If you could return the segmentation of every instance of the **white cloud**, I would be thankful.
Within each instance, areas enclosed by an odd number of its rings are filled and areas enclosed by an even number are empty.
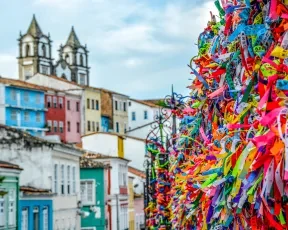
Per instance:
[[[15,54],[0,54],[0,64],[1,70],[0,74],[2,77],[17,78],[18,78],[17,60]]]
[[[130,58],[126,60],[122,63],[129,68],[134,68],[142,64],[143,64],[142,60],[141,60],[137,58]]]

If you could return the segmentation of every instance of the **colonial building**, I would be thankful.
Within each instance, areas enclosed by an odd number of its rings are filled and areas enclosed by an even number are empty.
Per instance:
[[[80,176],[79,163],[79,159],[83,153],[79,150],[67,145],[48,141],[35,137],[16,129],[4,125],[0,125],[0,138],[1,160],[7,161],[20,166],[23,170],[20,177],[20,184],[23,194],[20,204],[22,208],[21,215],[26,218],[27,215],[34,215],[28,220],[32,221],[36,218],[41,218],[42,214],[47,213],[47,219],[52,218],[49,214],[53,206],[53,229],[80,229],[80,215],[78,202],[80,201],[79,190],[80,192],[79,184]],[[27,210],[38,206],[37,214]],[[4,137],[11,137],[8,139]]]
[[[43,33],[34,15],[30,25],[26,33],[23,36],[20,32],[19,43],[19,53],[18,62],[19,78],[22,80],[26,80],[33,76],[35,73],[52,74],[53,72],[52,45],[52,42],[49,34],[47,35]]]
[[[19,177],[22,170],[19,166],[11,163],[0,160],[0,176],[1,180],[0,187],[0,229],[9,229],[14,230],[19,229],[19,223],[17,220],[19,207],[18,203],[19,195]]]
[[[99,162],[83,157],[80,160],[80,176],[81,200],[82,210],[89,215],[81,218],[81,229],[91,229],[104,230],[108,228],[108,208],[106,204],[107,197],[108,183],[108,173],[111,167],[102,163],[103,162]]]
[[[122,134],[124,134],[128,124],[128,108],[127,106],[129,97],[126,95],[104,89],[101,89],[101,131],[106,132],[110,131]]]
[[[47,130],[45,122],[45,114],[47,110],[45,106],[44,100],[45,94],[49,89],[48,88],[32,84],[18,80],[9,79],[0,77],[0,124],[4,124],[21,130],[26,131],[33,135],[38,136],[43,136]]]

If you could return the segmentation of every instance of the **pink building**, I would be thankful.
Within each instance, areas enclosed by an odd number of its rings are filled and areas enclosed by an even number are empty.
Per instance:
[[[69,143],[80,143],[81,141],[81,98],[77,96],[71,95],[67,95],[66,98],[66,141]]]

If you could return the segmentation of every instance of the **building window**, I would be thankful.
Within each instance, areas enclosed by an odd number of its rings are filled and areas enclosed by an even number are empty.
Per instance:
[[[83,56],[84,55],[80,54],[80,65],[83,66]]]
[[[87,99],[87,109],[90,109],[90,99]]]
[[[33,230],[40,230],[39,225],[40,225],[39,222],[40,218],[39,220],[39,209],[38,207],[34,207],[33,212]]]
[[[51,106],[51,96],[47,96],[47,107],[50,108]]]
[[[97,100],[95,100],[96,104],[96,110],[99,110],[99,101]]]
[[[86,75],[81,73],[80,76],[80,85],[85,85],[85,79]]]
[[[95,205],[95,180],[81,180],[80,187],[81,185],[81,200],[83,205]]]
[[[53,97],[53,102],[54,108],[57,108],[57,97]]]
[[[37,112],[36,115],[36,122],[41,122],[41,113]]]
[[[9,217],[8,224],[9,226],[13,226],[17,223],[15,221],[16,211],[16,204],[15,206],[16,201],[16,197],[15,190],[11,189],[13,190],[9,190],[9,205],[8,203],[9,207]]]
[[[119,133],[119,122],[116,122],[116,132]]]
[[[95,122],[93,120],[92,125],[92,131],[95,132]]]
[[[60,133],[63,133],[63,127],[64,125],[62,121],[59,121],[59,129]]]
[[[77,127],[77,133],[80,133],[80,123],[78,121],[76,125]]]
[[[48,207],[44,207],[42,213],[43,211],[43,230],[48,230],[49,225],[48,220]]]
[[[67,194],[70,194],[71,185],[70,182],[71,184],[70,177],[70,166],[67,166]]]
[[[126,111],[126,102],[124,102],[123,105],[123,110]]]
[[[148,118],[148,112],[146,111],[144,111],[144,119],[147,120]]]
[[[118,177],[120,187],[121,186],[127,186],[127,167],[124,165],[120,164],[119,167],[119,172]]]
[[[131,106],[131,101],[129,101],[129,106]]]
[[[21,212],[21,230],[28,230],[28,208],[23,208]]]
[[[48,132],[51,132],[52,125],[52,121],[50,120],[48,120],[47,123]]]
[[[89,120],[87,123],[87,127],[88,131],[91,131],[91,126],[89,125],[91,125]]]
[[[29,101],[29,93],[28,92],[24,92],[24,101],[27,102]]]
[[[17,120],[17,112],[14,110],[12,110],[11,113],[11,120],[15,120],[13,121]]]
[[[67,101],[67,110],[70,110],[70,101]]]
[[[46,57],[46,47],[44,43],[42,46],[42,51],[43,57]]]
[[[65,192],[63,191],[65,190],[64,187],[64,172],[65,168],[64,170],[64,165],[61,165],[61,193],[63,196]]]
[[[15,101],[17,98],[17,94],[15,89],[11,89],[11,99]]]
[[[1,227],[5,226],[6,220],[5,216],[6,212],[5,208],[6,204],[5,203],[5,199],[4,197],[0,197],[0,227]]]
[[[55,134],[57,131],[58,133],[58,122],[56,121],[54,121],[53,126]]]
[[[54,193],[58,194],[58,165],[56,164],[54,164]]]
[[[59,98],[59,108],[62,109],[63,107],[63,98]]]
[[[79,112],[79,102],[76,102],[76,111]]]
[[[70,63],[69,60],[69,54],[66,54],[65,59],[65,61],[69,64]]]
[[[72,169],[72,191],[74,195],[76,192],[76,168],[75,165]]]
[[[99,122],[96,122],[96,131],[99,132],[100,127]]]
[[[136,112],[132,112],[132,121],[136,121]]]
[[[26,46],[26,51],[25,49],[26,53],[26,57],[30,56],[30,47],[28,43]]]
[[[25,111],[24,114],[24,121],[27,122],[29,121],[29,112]]]
[[[67,130],[69,133],[71,129],[70,125],[70,121],[68,121],[67,124]]]
[[[94,110],[95,109],[94,104],[94,100],[92,98],[91,103],[91,109]]]
[[[42,74],[48,75],[48,67],[44,65],[40,66],[42,67]]]
[[[115,110],[118,110],[118,101],[115,100]]]
[[[36,103],[39,104],[41,103],[41,95],[40,94],[36,94]]]

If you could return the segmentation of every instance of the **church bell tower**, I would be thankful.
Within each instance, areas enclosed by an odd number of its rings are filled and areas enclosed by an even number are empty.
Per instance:
[[[36,19],[34,14],[32,20],[26,34],[22,35],[20,31],[20,38],[18,39],[19,43],[19,49],[18,66],[19,76],[20,80],[27,80],[33,76],[37,73],[41,73],[47,75],[51,75],[53,72],[53,62],[51,50],[52,48],[51,46],[52,42],[48,33],[48,36],[43,33]]]

